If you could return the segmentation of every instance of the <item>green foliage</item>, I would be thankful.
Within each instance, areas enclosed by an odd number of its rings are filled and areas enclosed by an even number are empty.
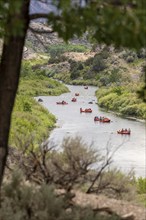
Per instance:
[[[128,63],[128,60],[127,59],[131,57],[133,60],[133,62],[136,58],[137,60],[137,55],[135,51],[131,50],[124,50],[121,55],[121,57],[127,61]]]
[[[143,48],[137,51],[137,56],[138,58],[142,58],[142,59],[146,58],[146,48]]]
[[[90,34],[97,42],[101,43],[110,44],[114,44],[117,46],[122,46],[132,48],[143,48],[145,45],[145,35],[146,37],[145,22],[146,14],[145,9],[146,5],[144,0],[136,0],[129,4],[128,0],[121,1],[121,6],[120,8],[117,2],[109,1],[104,4],[103,5],[103,1],[90,1],[85,7],[81,7],[80,4],[72,4],[70,0],[68,1],[60,0],[62,1],[53,1],[52,5],[53,4],[58,7],[59,12],[61,11],[61,13],[53,13],[54,12],[48,14],[48,22],[49,26],[52,26],[53,31],[58,33],[59,37],[63,38],[66,42],[67,41],[72,38],[75,34],[79,37],[88,30]],[[13,34],[21,33],[22,25],[17,17],[17,13],[19,12],[22,1],[17,0],[11,1],[7,1],[1,0],[0,8],[1,16],[0,24],[1,28],[0,33],[2,35],[6,32],[7,28],[7,22],[8,15],[12,15],[12,23],[14,28],[10,29]]]
[[[24,77],[31,76],[29,75],[33,74],[32,67],[30,63],[31,62],[23,62],[21,72],[21,76]]]
[[[10,137],[10,142],[12,145],[20,148],[19,143],[20,145],[19,140],[21,140],[22,144],[25,142],[30,141],[31,144],[38,144],[42,141],[49,136],[49,131],[53,128],[56,121],[54,116],[51,114],[34,100],[34,99],[28,96],[18,95],[17,97],[15,106],[14,111],[12,117],[12,123]]]
[[[85,62],[77,61],[70,59],[68,61],[70,65],[70,74],[69,78],[66,79],[69,81],[62,80],[65,81],[67,83],[69,82],[73,84],[75,84],[78,82],[82,81],[82,84],[85,84],[87,80],[89,84],[93,85],[98,84],[95,80],[95,78],[97,79],[99,75],[99,79],[101,77],[100,72],[101,74],[103,70],[107,68],[105,61],[106,58],[107,60],[107,56],[108,52],[106,50],[102,50],[100,53],[95,55],[95,57],[87,59]],[[58,73],[54,76],[58,78],[59,79],[63,79],[59,77],[63,74],[59,73],[58,75]]]
[[[109,197],[119,199],[130,200],[128,201],[135,199],[136,193],[136,186],[133,172],[132,171],[126,174],[122,173],[120,170],[115,168],[116,169],[109,169],[106,173],[106,171],[101,174],[101,178],[98,179],[95,184],[92,190],[96,193],[101,193],[106,195]]]
[[[49,14],[48,19],[48,23],[52,25],[54,31],[58,31],[59,37],[61,37],[66,41],[74,36],[74,34],[81,36],[89,27],[90,33],[99,43],[114,44],[117,46],[122,46],[132,48],[140,48],[144,47],[145,43],[145,37],[146,33],[145,26],[145,19],[146,15],[145,8],[145,2],[141,0],[136,0],[133,4],[132,2],[129,9],[129,1],[121,1],[121,5],[124,5],[119,8],[118,3],[116,6],[116,2],[110,1],[106,2],[106,4],[103,4],[103,1],[96,1],[92,2],[92,1],[88,3],[87,7],[78,7],[70,3],[68,7],[64,6],[68,4],[59,4],[59,8],[62,12],[59,16],[52,13]]]
[[[107,215],[102,215],[98,212],[95,214],[90,207],[82,208],[73,204],[69,210],[67,207],[70,207],[70,199],[71,195],[67,194],[63,196],[57,196],[52,187],[45,185],[38,187],[31,186],[24,184],[23,180],[17,175],[15,175],[10,183],[5,184],[2,190],[1,204],[0,209],[0,219],[15,220],[22,220],[26,219],[33,220],[35,219],[40,220],[49,220],[47,219],[56,220],[74,220],[72,219],[81,220],[121,220],[120,216],[114,214],[109,216]]]
[[[31,112],[32,111],[31,107],[31,103],[27,101],[25,101],[23,105],[23,111],[26,112]]]
[[[25,178],[31,182],[39,184],[44,183],[50,184],[54,184],[56,188],[62,188],[68,191],[76,189],[86,188],[86,192],[91,193],[102,194],[119,199],[124,199],[129,200],[134,198],[136,194],[136,187],[135,180],[133,177],[133,172],[129,172],[128,174],[123,174],[120,170],[116,169],[111,169],[109,163],[106,164],[106,160],[110,160],[105,153],[105,156],[101,155],[99,150],[96,150],[84,143],[81,138],[77,137],[73,138],[68,138],[64,139],[61,146],[63,150],[59,151],[54,147],[47,142],[40,145],[37,149],[33,146],[27,145],[27,155],[23,152],[26,152],[26,143],[19,149],[19,153],[21,156],[21,161],[19,161],[18,156],[13,154],[13,159],[19,168],[20,166]],[[95,164],[96,164],[96,168],[93,168]],[[33,169],[30,172],[30,167]]]
[[[140,178],[136,179],[137,189],[139,194],[146,194],[146,178],[138,177]]]
[[[138,196],[137,201],[140,202],[142,203],[140,204],[144,204],[146,208],[146,178],[138,177],[140,178],[135,179],[135,183],[137,188]]]
[[[126,60],[128,63],[134,62],[134,58],[132,56],[128,56]]]
[[[68,92],[68,88],[66,87],[62,84],[47,77],[48,73],[47,70],[35,68],[38,63],[40,63],[40,65],[43,65],[46,60],[46,58],[44,61],[42,57],[42,59],[34,60],[27,61],[23,63],[23,67],[22,67],[20,83],[18,91],[18,94],[29,96],[48,95],[59,95],[63,93]]]
[[[25,79],[21,79],[20,82],[18,93],[18,94],[25,95],[33,96],[46,95],[59,95],[63,93],[68,92],[68,88],[64,86],[64,85],[49,78],[45,77],[32,77]]]
[[[70,61],[70,76],[71,80],[73,80],[80,77],[80,73],[82,69],[83,71],[83,66],[82,62],[78,61],[80,62],[78,62],[71,60]]]
[[[146,117],[146,107],[144,103],[139,99],[136,92],[137,90],[137,86],[132,84],[132,85],[128,84],[127,86],[120,87],[122,86],[107,88],[101,88],[101,89],[97,91],[96,96],[97,94],[98,102],[99,106],[104,107],[109,110],[117,111],[123,115],[141,118],[145,119]]]
[[[56,121],[55,117],[34,100],[33,96],[44,95],[59,95],[65,92],[68,92],[68,88],[62,84],[47,77],[45,71],[40,69],[32,69],[39,63],[44,63],[45,62],[42,58],[38,60],[33,60],[24,62],[21,73],[21,77],[17,96],[13,114],[12,117],[12,123],[9,142],[14,146],[21,147],[20,145],[22,145],[28,141],[32,144],[39,145],[42,141],[48,137],[51,130],[54,126]],[[20,139],[22,143],[20,144]]]
[[[97,54],[97,56],[96,54],[93,60],[92,66],[92,70],[96,72],[97,73],[101,71],[102,71],[107,68],[107,67],[103,58],[103,57]]]
[[[51,45],[48,47],[48,51],[52,59],[53,58],[58,57],[64,53],[67,52],[87,52],[89,49],[85,46],[83,45],[69,44],[61,43],[63,44]]]
[[[56,54],[56,56],[54,55],[53,57],[53,54],[50,58],[48,63],[51,64],[57,64],[61,62],[63,62],[67,60],[67,59],[68,58],[63,55]]]
[[[128,115],[137,117],[138,115],[139,117],[138,109],[138,105],[137,104],[133,104],[133,105],[128,106],[121,109],[121,113],[124,115]]]

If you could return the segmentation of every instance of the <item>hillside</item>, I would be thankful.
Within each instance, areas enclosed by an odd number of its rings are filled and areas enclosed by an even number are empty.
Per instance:
[[[43,95],[59,95],[68,91],[66,87],[53,79],[59,79],[67,83],[74,84],[95,85],[99,87],[97,94],[98,104],[107,110],[114,110],[121,113],[141,118],[145,118],[145,106],[137,97],[136,91],[142,85],[143,79],[143,67],[145,55],[144,49],[138,53],[122,49],[116,49],[112,47],[98,46],[94,48],[87,41],[85,36],[79,40],[75,38],[67,44],[62,42],[55,33],[35,36],[32,32],[28,32],[26,43],[24,50],[24,57],[21,74],[20,84],[17,98],[13,114],[10,141],[10,145],[23,152],[18,154],[17,160],[12,158],[13,154],[10,150],[10,159],[13,159],[14,164],[14,171],[18,165],[22,171],[22,167],[29,170],[23,173],[27,180],[35,179],[32,183],[36,182],[41,185],[44,180],[42,176],[54,184],[54,176],[50,179],[49,173],[44,158],[50,159],[54,157],[43,157],[42,151],[39,152],[39,145],[48,135],[55,125],[56,120],[54,116],[41,106],[38,102],[34,101],[34,96]],[[89,195],[75,190],[76,197],[70,202],[81,207],[85,207],[90,204],[95,213],[100,209],[111,215],[110,211],[117,214],[123,216],[119,219],[144,220],[145,216],[145,208],[134,205],[123,200],[122,201],[107,197],[103,195]],[[144,186],[144,179],[136,190],[136,195],[144,195],[145,191]],[[42,30],[49,30],[51,29],[42,24],[37,23],[33,23],[31,27]],[[57,160],[61,165],[61,181],[63,178],[62,173],[65,163],[61,154],[58,156],[56,151],[55,155],[62,160]],[[32,195],[32,205],[27,198],[26,207],[28,215],[30,206],[33,211],[34,195]],[[20,192],[18,187],[14,188],[19,191],[16,197],[19,202],[17,206],[22,208],[20,201],[20,195],[26,195]],[[52,164],[52,174],[59,177],[56,173],[56,166],[54,170],[56,163]],[[132,188],[132,181],[128,182],[128,189]],[[138,185],[139,181],[134,179],[134,186]],[[84,186],[81,181],[79,191]],[[26,194],[31,195],[27,192],[34,192],[26,189]],[[138,204],[140,200],[138,197],[133,203],[138,201]],[[77,171],[75,168],[75,172],[71,172],[76,176]],[[44,167],[48,171],[44,174]],[[67,183],[63,179],[62,185]],[[43,198],[38,201],[39,206]],[[33,214],[41,209],[34,210]],[[129,196],[129,190],[125,193]],[[141,202],[144,203],[145,199],[144,197]],[[46,155],[46,148],[43,154]],[[19,161],[21,166],[15,161]],[[44,202],[46,205],[51,203]],[[115,177],[119,178],[120,174]],[[84,181],[88,180],[84,177]],[[39,190],[38,186],[35,190]],[[21,200],[23,204],[23,196]],[[78,144],[76,149],[79,149]],[[42,167],[40,162],[43,162]],[[57,210],[56,205],[54,210]],[[68,213],[68,208],[65,212]],[[11,161],[9,160],[11,168]],[[42,192],[39,194],[42,196]],[[14,199],[15,197],[11,194]],[[70,162],[71,160],[66,160]],[[36,199],[35,206],[36,208]]]
[[[84,45],[89,51],[68,51],[68,47],[63,51],[60,50],[59,45],[66,46],[61,39],[59,39],[56,33],[44,34],[35,34],[29,30],[27,36],[24,54],[24,58],[29,59],[29,56],[33,54],[34,57],[41,53],[47,55],[52,57],[50,58],[58,58],[57,63],[51,59],[51,64],[46,67],[52,69],[53,62],[57,70],[57,65],[61,66],[62,64],[64,67],[64,61],[70,63],[69,60],[72,60],[77,62],[81,61],[82,62],[96,55],[98,59],[93,62],[97,64],[86,77],[84,73],[79,74],[81,75],[75,78],[74,80],[79,79],[98,78],[99,72],[103,74],[107,74],[113,70],[118,69],[118,71],[124,75],[128,75],[130,81],[136,81],[140,79],[141,75],[142,67],[145,61],[144,59],[146,55],[145,56],[145,51],[139,53],[139,58],[136,53],[136,52],[123,49],[115,49],[112,47],[108,48],[103,45],[99,47],[100,46],[93,47],[88,41],[86,35],[80,39],[74,38],[68,43],[71,45]],[[50,31],[51,29],[47,26],[41,23],[32,23],[31,26],[34,30],[45,31]],[[88,71],[90,65],[93,60],[89,60],[88,63],[83,63],[86,68],[84,71]],[[99,67],[97,70],[96,67],[98,65],[99,66],[101,62],[106,63],[106,67]],[[54,50],[56,54],[50,54],[50,50]],[[68,65],[66,71],[68,73]]]
[[[57,33],[49,33],[37,34],[30,30],[28,30],[25,47],[26,49],[25,54],[24,52],[24,56],[26,59],[28,55],[34,53],[32,54],[44,53],[48,53],[48,49],[50,45],[57,45],[63,43],[63,40],[59,38],[58,37]],[[51,31],[51,28],[44,24],[40,23],[32,22],[31,25],[31,27],[35,30],[44,32],[45,31]],[[85,36],[80,39],[79,39],[75,37],[70,42],[74,44],[79,44],[86,45],[89,47],[90,47],[90,43],[87,41],[86,36]]]
[[[138,97],[137,91],[140,91],[144,83],[144,67],[146,55],[146,50],[144,49],[137,51],[120,48],[108,47],[104,45],[94,45],[87,41],[88,36],[86,35],[79,39],[75,38],[71,40],[67,45],[54,33],[49,34],[37,35],[29,31],[27,37],[24,58],[26,60],[36,58],[41,55],[41,58],[45,58],[49,62],[41,63],[35,68],[41,67],[46,73],[46,75],[55,79],[61,80],[68,84],[93,85],[97,86],[101,89],[97,92],[98,104],[107,110],[114,111],[127,117],[134,117],[142,119],[146,119],[146,107]],[[44,31],[51,30],[50,28],[43,24],[39,23],[32,23],[33,29]]]

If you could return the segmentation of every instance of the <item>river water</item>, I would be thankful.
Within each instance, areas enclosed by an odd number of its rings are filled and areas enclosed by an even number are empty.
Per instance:
[[[92,144],[95,149],[99,150],[101,154],[105,155],[105,149],[108,148],[112,152],[118,148],[118,150],[114,153],[112,166],[119,168],[123,171],[127,172],[134,168],[135,176],[141,176],[145,177],[146,171],[145,167],[146,163],[145,161],[146,157],[146,147],[145,149],[146,139],[145,125],[144,123],[122,118],[117,116],[113,113],[107,113],[100,109],[96,103],[97,101],[95,95],[96,87],[89,86],[86,91],[83,86],[74,86],[68,85],[70,93],[63,94],[60,96],[45,96],[37,97],[43,99],[43,105],[52,113],[57,117],[57,126],[52,132],[49,139],[57,146],[61,146],[62,140],[66,137],[73,137],[80,136],[85,143]],[[104,123],[94,122],[94,116],[102,116],[109,117],[112,122],[110,123]],[[118,130],[124,128],[131,128],[131,135],[121,135],[117,134],[117,130]],[[92,108],[93,112],[91,113],[80,113],[80,107],[85,108]],[[74,96],[75,93],[79,93],[81,95],[77,97],[77,102],[71,102],[71,100]],[[68,102],[68,105],[57,105],[56,102],[64,100]],[[91,100],[94,104],[88,104]]]

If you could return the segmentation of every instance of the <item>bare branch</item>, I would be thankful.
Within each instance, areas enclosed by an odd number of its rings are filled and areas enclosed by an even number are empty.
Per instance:
[[[36,33],[32,30],[34,29],[30,30],[33,34],[36,39],[40,42],[45,49],[47,49],[46,45],[45,45],[37,35],[37,33]]]
[[[94,188],[93,190],[95,183],[98,182],[96,181],[100,179],[104,170],[112,163],[112,159],[114,155],[117,151],[126,141],[124,141],[120,144],[119,145],[115,150],[110,153],[110,148],[109,150],[110,142],[110,138],[107,143],[106,148],[105,160],[101,165],[98,171],[91,184],[87,191],[87,193],[91,193],[91,192],[96,190]]]

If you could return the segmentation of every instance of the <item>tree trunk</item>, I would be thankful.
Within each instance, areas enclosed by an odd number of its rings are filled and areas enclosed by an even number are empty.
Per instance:
[[[13,108],[17,90],[19,81],[21,64],[24,42],[25,44],[25,38],[27,30],[29,23],[29,0],[18,0],[22,2],[20,10],[16,10],[13,14],[11,10],[11,6],[10,4],[7,26],[6,26],[9,36],[5,37],[3,45],[3,49],[2,54],[0,66],[0,188],[2,183],[6,162],[8,151],[8,141],[10,128],[11,116]],[[21,22],[22,27],[21,32],[15,33],[16,26],[16,22]]]

